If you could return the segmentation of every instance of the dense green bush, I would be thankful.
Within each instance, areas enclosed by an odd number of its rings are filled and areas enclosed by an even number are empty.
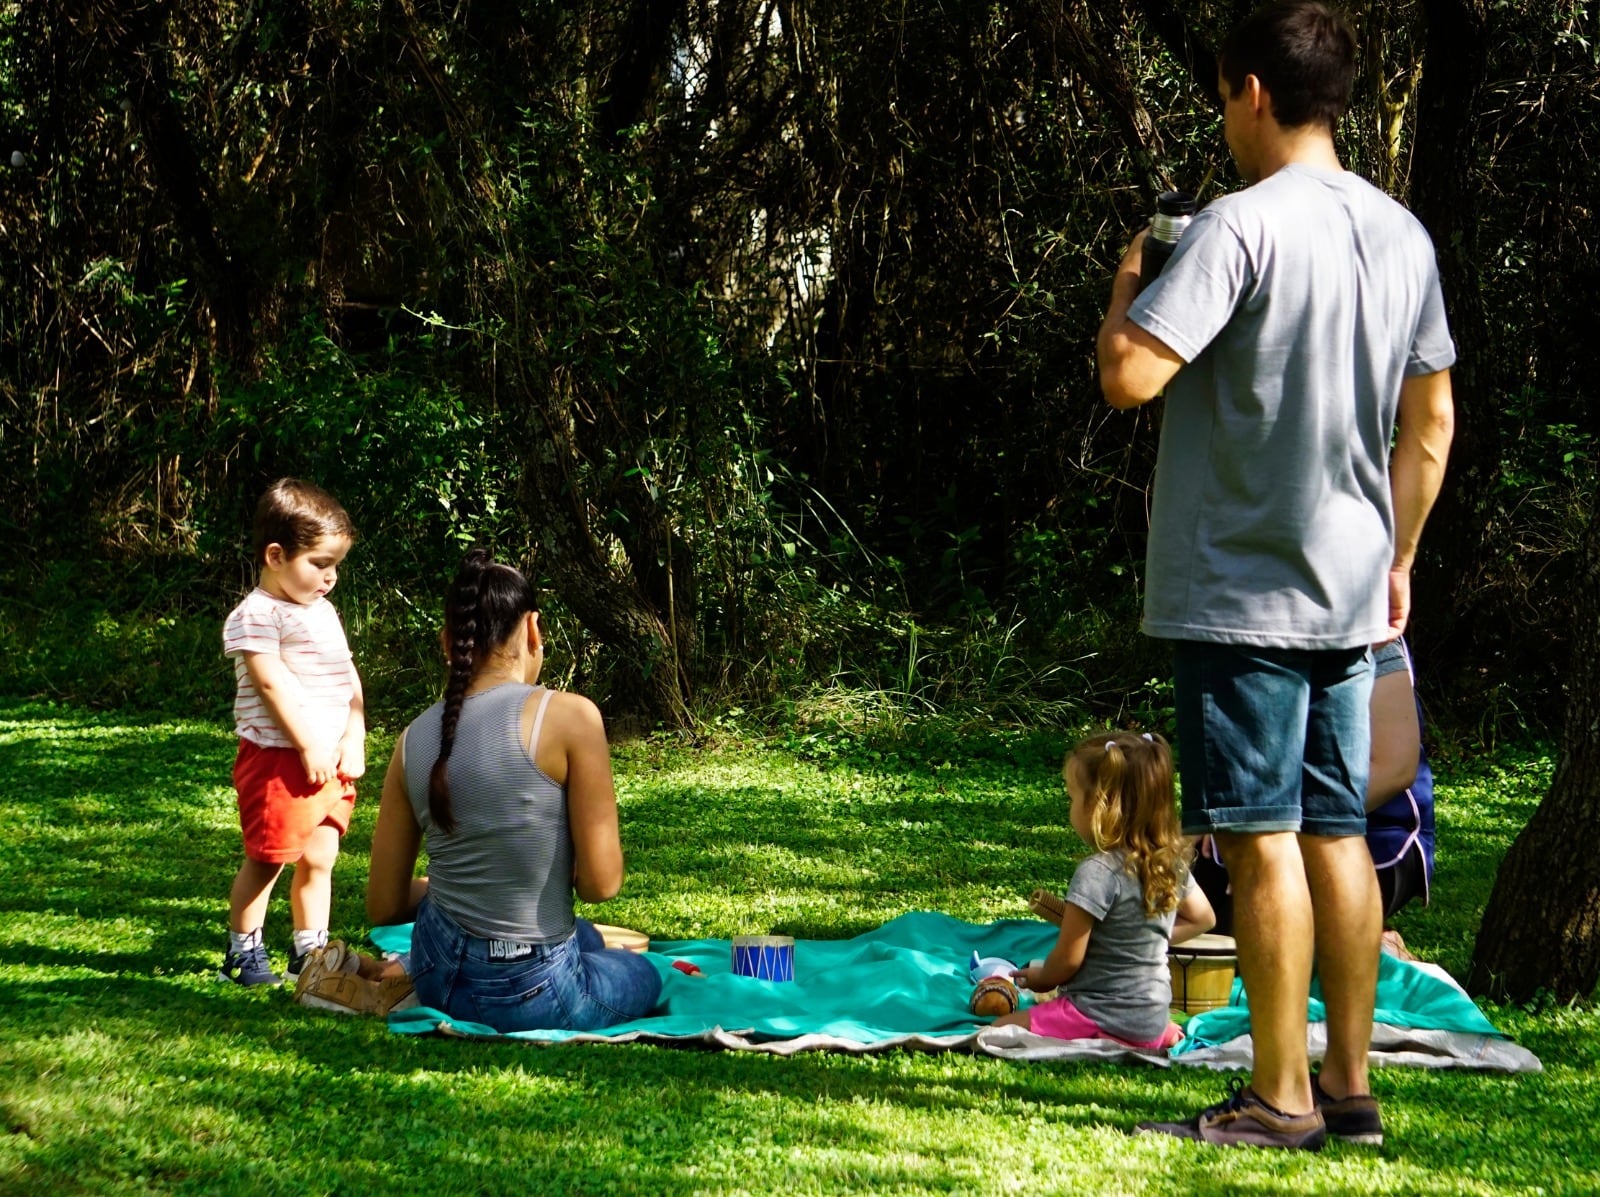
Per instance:
[[[23,647],[0,663],[0,689],[209,711],[212,684],[140,681],[139,653],[204,678],[211,630],[251,575],[245,544],[251,503],[273,475],[307,473],[342,497],[363,532],[339,598],[381,702],[404,706],[431,692],[436,598],[463,545],[480,540],[529,568],[547,590],[562,677],[647,721],[730,705],[775,712],[827,707],[1057,720],[1080,708],[1153,725],[1165,719],[1162,651],[1134,633],[1155,416],[1107,413],[1094,385],[1091,345],[1111,266],[1161,184],[1231,188],[1212,99],[1210,49],[1239,6],[929,4],[914,14],[880,3],[474,6],[198,3],[133,6],[91,0],[75,20],[51,5],[17,5],[1,32],[0,111],[22,165],[0,146],[0,441],[0,614]],[[1338,133],[1347,161],[1434,220],[1462,342],[1460,460],[1424,551],[1420,645],[1425,681],[1491,737],[1557,716],[1573,546],[1592,505],[1594,408],[1580,296],[1593,292],[1595,18],[1572,4],[1434,6],[1436,16],[1469,14],[1456,46],[1410,1],[1352,5],[1364,51],[1354,110]],[[1444,70],[1491,45],[1475,77]]]

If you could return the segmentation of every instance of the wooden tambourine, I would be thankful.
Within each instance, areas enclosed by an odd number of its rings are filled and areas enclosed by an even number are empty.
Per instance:
[[[648,936],[642,933],[625,927],[596,923],[594,928],[601,933],[606,948],[611,949],[621,948],[638,953],[648,952],[650,942]]]

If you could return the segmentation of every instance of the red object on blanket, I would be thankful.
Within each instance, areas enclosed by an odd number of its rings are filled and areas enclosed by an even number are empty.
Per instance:
[[[691,962],[686,960],[674,960],[672,967],[688,976],[704,976],[703,972],[698,966]]]

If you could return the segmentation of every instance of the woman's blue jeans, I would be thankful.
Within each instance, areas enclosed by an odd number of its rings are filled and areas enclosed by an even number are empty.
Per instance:
[[[591,922],[580,918],[573,934],[560,943],[511,945],[470,935],[426,898],[417,910],[409,966],[419,1002],[460,1020],[479,1022],[503,1032],[539,1029],[596,1030],[641,1017],[657,1003],[662,983],[656,967],[645,957],[626,950],[605,948],[602,937]]]

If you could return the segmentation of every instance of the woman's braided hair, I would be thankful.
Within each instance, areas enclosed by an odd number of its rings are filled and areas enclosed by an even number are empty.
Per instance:
[[[429,776],[429,811],[435,827],[442,833],[452,833],[456,826],[446,767],[453,746],[467,689],[484,662],[509,640],[523,616],[538,609],[534,589],[517,569],[494,562],[488,551],[476,548],[467,554],[445,597],[445,627],[449,646],[448,675],[443,701],[440,749]]]

